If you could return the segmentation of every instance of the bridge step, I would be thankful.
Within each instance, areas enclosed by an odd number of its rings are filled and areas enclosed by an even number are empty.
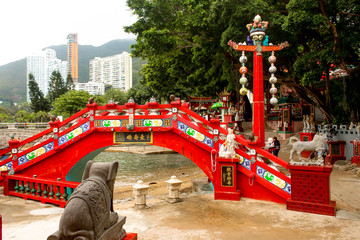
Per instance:
[[[235,192],[230,192],[220,191],[216,191],[214,192],[214,196],[215,200],[224,200],[239,201],[241,196],[241,192],[238,190]]]

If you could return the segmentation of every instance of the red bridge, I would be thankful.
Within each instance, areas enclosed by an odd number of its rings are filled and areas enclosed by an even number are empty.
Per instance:
[[[241,135],[237,135],[235,140],[240,145],[236,150],[237,157],[232,159],[218,157],[219,148],[226,138],[227,130],[220,127],[220,121],[216,119],[206,120],[189,109],[186,103],[182,104],[179,100],[170,104],[160,104],[156,102],[151,102],[146,105],[138,105],[134,103],[128,103],[124,105],[108,104],[101,106],[95,104],[88,104],[86,108],[62,122],[58,121],[50,122],[50,128],[32,137],[21,141],[14,139],[9,141],[9,147],[0,151],[3,160],[0,163],[1,176],[0,181],[4,187],[4,195],[8,195],[57,204],[63,207],[73,190],[81,180],[81,175],[87,161],[108,146],[127,143],[142,143],[155,145],[171,149],[185,156],[194,162],[208,177],[214,186],[214,199],[238,200],[242,197],[271,201],[286,204],[288,209],[330,215],[335,215],[335,203],[330,200],[329,177],[332,167],[321,167],[289,166],[287,162],[271,154],[262,148],[261,143],[248,141]],[[285,171],[291,173],[292,179],[264,162],[273,162]],[[24,146],[32,146],[23,150]]]

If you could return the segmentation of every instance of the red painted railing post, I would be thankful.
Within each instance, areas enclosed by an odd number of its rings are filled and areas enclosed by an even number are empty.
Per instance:
[[[50,128],[51,128],[53,133],[54,133],[54,139],[58,139],[58,135],[60,130],[60,123],[61,123],[59,119],[55,120],[57,121],[49,122]],[[58,147],[58,141],[54,141],[54,148]]]
[[[212,118],[211,120],[210,118],[210,125],[213,129],[217,129],[220,128],[220,121],[221,120]]]
[[[330,175],[332,171],[332,166],[301,166],[289,165],[288,168],[291,173],[291,198],[287,202],[287,209],[290,210],[320,214],[326,215],[335,216],[336,206],[335,201],[330,201]]]
[[[18,139],[14,138],[15,139],[11,139],[8,143],[9,143],[9,147],[11,150],[12,157],[13,169],[17,168],[18,166],[18,148],[20,145],[20,141]]]
[[[2,240],[2,215],[0,215],[0,240]]]
[[[173,101],[170,103],[172,107],[180,107],[181,105],[181,101],[179,100],[177,101]]]
[[[94,124],[96,112],[98,105],[97,103],[92,103],[94,104],[87,104],[86,107],[88,108],[90,115],[90,121],[89,128],[92,129],[94,128],[95,124]]]
[[[238,163],[237,159],[225,158],[220,158],[216,158],[218,163],[215,174],[215,181],[213,181],[214,189],[214,196],[215,200],[229,200],[238,201],[240,200],[241,192],[237,184],[237,167]]]

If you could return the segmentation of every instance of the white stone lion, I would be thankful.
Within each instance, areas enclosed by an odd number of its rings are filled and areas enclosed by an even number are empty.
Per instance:
[[[296,137],[292,136],[289,140],[289,142],[292,146],[292,150],[290,152],[290,160],[291,165],[297,163],[293,161],[293,153],[296,152],[299,157],[301,161],[300,165],[314,164],[318,165],[322,165],[324,164],[324,160],[322,156],[324,152],[325,150],[326,152],[326,143],[325,136],[319,134],[315,134],[313,140],[311,141],[305,142],[301,141]],[[311,162],[309,158],[305,163],[305,159],[301,156],[301,152],[303,152],[304,151],[317,152],[317,161]]]

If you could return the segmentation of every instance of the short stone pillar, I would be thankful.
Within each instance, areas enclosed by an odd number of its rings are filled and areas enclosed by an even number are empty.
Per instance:
[[[177,177],[176,176],[172,176],[170,180],[166,181],[165,181],[169,190],[169,198],[167,201],[171,203],[174,203],[182,201],[179,196],[179,192],[182,182],[181,180],[177,179]]]
[[[139,180],[133,187],[133,193],[135,197],[135,207],[137,207],[141,208],[146,206],[146,195],[148,192],[149,186],[145,184],[144,184],[142,180]]]

